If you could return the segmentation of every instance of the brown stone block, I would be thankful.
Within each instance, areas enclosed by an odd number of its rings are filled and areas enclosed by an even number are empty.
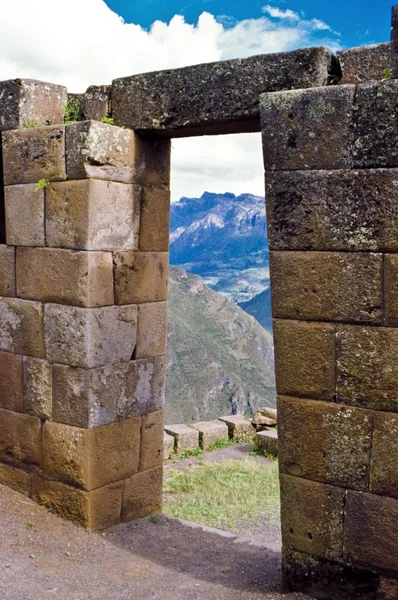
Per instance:
[[[342,84],[353,84],[357,85],[369,81],[381,81],[384,76],[384,71],[390,67],[390,42],[362,46],[340,51],[336,53],[342,69]]]
[[[0,409],[0,459],[4,462],[18,465],[22,463],[33,465],[40,465],[41,461],[41,424],[40,419],[30,416],[6,410]]]
[[[165,359],[162,357],[148,360],[136,360],[118,365],[107,365],[98,369],[87,370],[60,365],[53,365],[53,417],[55,421],[86,428],[96,427],[121,420],[127,418],[140,416],[163,408],[164,400]]]
[[[87,307],[95,307],[113,304],[113,274],[112,255],[108,252],[79,252],[70,250],[47,248],[17,248],[17,292],[19,297],[57,303]]]
[[[382,577],[380,579],[379,594],[378,598],[381,600],[396,600],[398,597],[398,579],[394,579]]]
[[[385,324],[389,326],[396,327],[398,326],[398,255],[392,254],[386,254],[384,257],[384,284],[385,306]]]
[[[138,309],[138,320],[137,337],[136,358],[145,358],[166,355],[167,331],[167,302],[158,302],[156,303],[139,304]]]
[[[262,453],[276,457],[278,456],[278,433],[276,427],[271,429],[263,430],[256,433],[255,438],[255,443],[258,448],[262,451]]]
[[[182,451],[196,450],[199,446],[199,432],[195,429],[184,424],[175,424],[171,425],[167,424],[164,428],[166,433],[173,436],[175,440],[174,448],[179,455]]]
[[[51,419],[52,415],[52,373],[51,364],[45,360],[27,357],[23,357],[23,397],[24,411],[29,414],[36,416],[42,419]]]
[[[216,443],[221,441],[222,442],[228,441],[229,437],[229,433],[227,424],[219,420],[212,421],[202,421],[194,423],[193,427],[198,430],[199,434],[199,447],[205,450],[212,446]]]
[[[153,412],[142,417],[141,442],[140,455],[139,470],[144,471],[158,466],[163,464],[164,410]]]
[[[45,246],[45,221],[44,208],[45,204],[44,189],[36,190],[36,186],[33,182],[32,184],[25,184],[8,186],[4,188],[5,192],[6,235],[7,243],[18,246]]]
[[[389,251],[396,252],[398,248],[398,169],[367,169],[366,170],[302,171],[267,172],[265,177],[267,202],[268,239],[271,250],[296,250]]]
[[[152,302],[167,301],[168,260],[169,256],[167,252],[157,253],[153,252],[139,252],[127,251],[114,254],[115,300],[117,304],[124,304]]]
[[[22,357],[17,355],[6,352],[0,352],[0,407],[17,412],[23,412],[23,399],[22,376],[23,371],[22,366]]]
[[[341,325],[337,327],[336,340],[336,381],[337,400],[342,403],[374,410],[398,412],[398,400],[396,391],[398,383],[398,367],[396,359],[396,350],[398,342],[398,330],[393,328],[352,326],[346,325]]]
[[[272,309],[274,318],[325,321],[352,321],[380,323],[383,317],[382,296],[382,285],[383,259],[382,254],[322,252],[280,252],[272,251],[270,255]]]
[[[78,94],[72,93],[68,94],[68,97],[79,110],[79,121],[84,121],[91,120],[100,121],[111,113],[110,100],[110,86],[106,85],[93,85],[88,87],[85,93]]]
[[[141,218],[139,240],[139,251],[164,252],[168,252],[169,248],[170,220],[170,191],[154,187],[145,187],[142,189],[141,210]]]
[[[101,530],[116,524],[120,521],[120,514],[123,482],[116,482],[89,492],[72,487],[57,481],[47,480],[35,473],[32,477],[32,499],[39,503],[48,507],[54,512],[91,530]]]
[[[52,247],[61,247],[74,249],[97,250],[112,250],[137,249],[140,218],[140,202],[141,188],[134,185],[92,179],[94,180],[66,181],[60,183],[52,184],[46,188],[46,234],[47,244]]]
[[[66,171],[65,152],[65,127],[61,125],[46,127],[37,127],[3,132],[2,136],[3,142],[3,161],[4,185],[8,186],[17,184],[36,183],[42,179],[53,181],[61,181],[65,176]]]
[[[394,498],[383,497],[367,493],[360,493],[348,490],[345,508],[344,545],[345,560],[355,565],[359,565],[377,570],[378,569],[398,573],[398,555],[397,550],[398,528],[398,500]]]
[[[135,133],[136,153],[136,162],[135,167],[136,171],[135,178],[136,183],[145,187],[152,187],[170,189],[170,171],[171,149],[171,141],[167,139],[152,135],[142,135]]]
[[[9,352],[41,358],[45,358],[43,315],[43,305],[37,302],[28,301],[17,298],[3,298],[0,298],[0,349]]]
[[[398,498],[398,480],[397,476],[398,470],[398,414],[390,413],[375,413],[374,418],[374,426],[370,473],[370,482],[369,491],[378,494],[390,496]]]
[[[351,168],[352,160],[353,124],[353,107],[356,86],[331,86],[321,88],[293,90],[264,94],[260,98],[260,109],[265,170],[339,169]]]
[[[229,415],[224,417],[219,417],[219,420],[227,424],[229,434],[229,438],[234,439],[244,438],[250,440],[254,438],[256,431],[251,422],[247,419],[242,416],[238,415]]]
[[[275,319],[273,323],[273,328],[275,348],[275,367],[277,390],[279,394],[317,398],[325,400],[331,400],[335,393],[335,330],[333,325],[295,321],[290,321]]]
[[[373,422],[373,413],[359,409],[336,404],[295,398],[278,397],[279,466],[282,473],[340,486],[363,490],[368,490],[369,468]]]
[[[28,496],[30,495],[31,481],[31,475],[28,473],[19,469],[6,464],[0,464],[0,483],[9,487],[23,494]]]
[[[154,468],[137,474],[124,481],[121,517],[121,521],[128,521],[134,519],[141,518],[154,513],[158,513],[162,511],[163,468],[159,466]]]
[[[345,493],[344,489],[282,474],[280,478],[281,492],[281,509],[282,537],[284,546],[293,548],[315,556],[338,560],[342,558],[344,501]]]
[[[0,296],[7,297],[11,297],[15,295],[15,248],[9,247],[5,245],[0,245]]]
[[[137,308],[134,304],[120,307],[114,306],[99,308],[81,308],[52,304],[45,304],[45,337],[47,358],[52,362],[88,369],[105,365],[130,361],[136,345]]]

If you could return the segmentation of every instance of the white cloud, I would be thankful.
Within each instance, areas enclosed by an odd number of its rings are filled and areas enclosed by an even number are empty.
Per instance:
[[[181,16],[174,16],[169,23],[156,21],[148,31],[137,24],[126,23],[101,0],[28,0],[2,0],[2,18],[0,22],[0,80],[15,78],[33,78],[67,85],[70,91],[83,91],[88,85],[110,83],[113,78],[143,72],[271,52],[286,51],[299,47],[314,45],[328,45],[334,49],[339,46],[336,35],[323,20],[315,18],[306,20],[290,9],[283,10],[267,4],[262,10],[268,15],[236,22],[224,16],[217,19],[210,13],[203,11],[196,24],[187,24]],[[262,193],[261,151],[258,142],[259,136],[241,136],[232,141],[229,135],[214,139],[176,140],[174,144],[174,183],[177,195],[199,195],[201,190]]]

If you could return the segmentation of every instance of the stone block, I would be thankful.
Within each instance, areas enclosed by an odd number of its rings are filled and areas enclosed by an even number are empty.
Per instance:
[[[281,492],[281,509],[282,537],[284,546],[310,554],[316,557],[338,560],[342,558],[343,534],[343,522],[345,491],[344,489],[282,474],[280,478]]]
[[[349,169],[352,165],[353,121],[353,105],[356,86],[330,86],[311,89],[299,89],[265,94],[260,97],[260,107],[264,162],[265,170],[280,170],[284,171],[308,169]]]
[[[0,349],[9,352],[41,358],[45,358],[43,315],[43,305],[37,302],[28,301],[17,298],[3,298],[0,298]]]
[[[92,179],[94,180],[68,181],[52,184],[46,188],[46,236],[48,245],[52,247],[61,247],[74,249],[97,250],[137,250],[140,215],[140,188],[133,185]]]
[[[24,412],[42,419],[51,419],[52,415],[52,373],[51,364],[46,360],[28,357],[23,357],[23,396]]]
[[[236,133],[259,130],[258,113],[258,98],[261,93],[294,88],[305,88],[326,85],[331,56],[325,48],[312,48],[285,53],[270,54],[235,60],[203,64],[177,69],[141,74],[114,80],[112,84],[112,111],[116,124],[131,128],[174,137],[215,133]]]
[[[40,180],[61,181],[65,176],[66,172],[65,149],[65,128],[62,124],[48,127],[37,127],[3,132],[2,136],[3,144],[3,165],[4,185],[8,186],[18,184],[36,183]]]
[[[40,504],[44,505],[60,516],[79,524],[92,531],[105,529],[120,522],[120,517],[123,482],[113,483],[89,492],[59,482],[46,479],[35,473],[32,477],[32,499]]]
[[[11,297],[15,295],[15,248],[9,247],[5,245],[0,245],[0,296],[7,297]]]
[[[141,438],[140,456],[139,467],[139,471],[144,471],[158,466],[163,464],[163,447],[164,425],[164,413],[162,409],[161,411],[152,412],[142,417]]]
[[[358,171],[346,170],[305,172],[301,171],[267,172],[265,178],[266,183],[268,234],[270,250],[394,251],[398,251],[398,169],[367,169]]]
[[[136,153],[136,162],[135,167],[136,171],[135,180],[138,184],[148,188],[159,188],[170,189],[170,183],[171,141],[168,139],[149,134],[142,135],[135,133]]]
[[[163,452],[164,460],[168,460],[174,450],[174,446],[175,438],[165,432],[164,431],[163,438]]]
[[[374,416],[374,428],[372,444],[369,491],[378,494],[398,498],[398,481],[397,477],[398,467],[398,414],[376,412]]]
[[[17,248],[17,291],[18,297],[56,303],[87,307],[95,307],[112,305],[114,300],[113,287],[113,274],[112,255],[108,252],[82,252],[63,249],[43,248]]]
[[[193,427],[198,430],[199,434],[199,446],[204,450],[206,450],[217,442],[221,442],[229,440],[229,435],[228,428],[227,424],[219,420],[214,421],[203,421],[194,423]]]
[[[31,478],[30,474],[20,469],[11,466],[6,464],[0,464],[0,483],[9,487],[25,495],[30,496]]]
[[[40,419],[27,415],[14,412],[8,410],[0,409],[0,461],[16,465],[24,464],[27,465],[40,465],[41,461],[41,424]]]
[[[128,521],[134,519],[141,518],[151,514],[162,512],[163,473],[163,466],[156,467],[139,473],[124,481],[121,517],[122,521]]]
[[[227,416],[223,416],[218,419],[228,425],[229,438],[234,439],[244,438],[250,440],[254,439],[256,431],[250,421],[242,416],[238,415],[231,415]]]
[[[164,429],[166,433],[174,437],[175,441],[174,447],[177,453],[179,454],[184,451],[196,450],[199,446],[199,432],[195,429],[184,424],[177,424],[175,425],[165,425]]]
[[[256,432],[255,443],[256,445],[264,454],[268,454],[277,457],[278,455],[278,433],[275,428],[262,431]]]
[[[337,401],[341,403],[361,407],[372,410],[398,412],[398,400],[396,392],[398,383],[398,367],[396,359],[396,350],[398,342],[398,330],[393,328],[381,328],[341,325],[337,328],[336,339],[336,387]]]
[[[23,379],[23,365],[21,356],[5,352],[0,352],[0,407],[17,412],[23,412],[23,387],[22,383]]]
[[[283,395],[300,396],[325,400],[332,400],[335,393],[335,329],[333,325],[322,323],[311,323],[299,321],[292,321],[275,319],[273,323],[276,384],[278,393]]]
[[[370,81],[381,81],[384,76],[384,71],[390,67],[390,42],[351,48],[337,52],[336,55],[339,60],[342,71],[342,76],[341,83],[358,85]]]
[[[345,560],[354,565],[359,565],[376,570],[380,569],[386,571],[398,572],[397,540],[398,536],[398,500],[394,498],[383,497],[367,493],[359,493],[348,489],[345,506],[344,545]]]
[[[385,324],[389,326],[396,327],[398,326],[398,255],[392,254],[386,254],[384,257],[384,286],[385,308]]]
[[[110,113],[110,86],[106,85],[93,85],[88,87],[84,94],[70,94],[71,98],[76,97],[80,103],[81,116],[81,120],[93,120],[100,121]]]
[[[105,365],[130,361],[136,345],[137,306],[133,305],[128,305],[120,307],[113,306],[100,308],[81,308],[51,304],[45,304],[45,338],[47,359],[52,362],[89,369]]]
[[[168,252],[169,248],[170,222],[170,193],[168,190],[154,187],[144,187],[142,191],[140,224],[139,247],[139,251],[156,252]]]
[[[278,397],[279,429],[279,464],[281,473],[331,484],[361,490],[368,490],[369,468],[373,422],[373,414],[367,411],[338,404],[294,398]]]
[[[114,254],[114,259],[115,299],[116,304],[126,304],[152,302],[158,302],[167,300],[167,281],[168,275],[169,257],[167,252],[158,253],[152,252],[141,252],[127,251]]]
[[[274,318],[322,321],[343,321],[380,323],[383,318],[382,282],[383,276],[383,258],[382,254],[325,252],[287,252],[271,251],[270,256],[272,310]]]
[[[88,370],[61,365],[53,365],[53,418],[58,422],[85,428],[95,427],[161,410],[164,405],[165,361],[164,357],[146,360],[136,360],[121,364],[109,365],[96,369]]]
[[[379,592],[379,596],[380,600],[396,600],[398,597],[398,579],[393,579],[385,577],[381,577],[380,580]]]
[[[167,331],[167,302],[158,302],[156,303],[139,304],[138,309],[137,345],[136,350],[136,358],[145,358],[166,355]]]
[[[14,79],[0,82],[0,131],[36,126],[37,124],[48,125],[63,123],[65,109],[67,98],[67,91],[65,87],[44,82],[27,79]]]
[[[43,470],[46,477],[60,481],[64,483],[80,487],[88,491],[125,479],[138,472],[140,453],[141,418],[123,420],[118,423],[90,429],[84,429],[49,421],[43,424]]]
[[[6,235],[7,243],[11,245],[22,246],[45,246],[45,206],[44,189],[36,190],[36,185],[33,183],[29,184],[23,184],[4,187],[5,193]]]

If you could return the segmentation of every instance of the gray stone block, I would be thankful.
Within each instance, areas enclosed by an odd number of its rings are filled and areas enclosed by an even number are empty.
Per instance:
[[[184,451],[194,450],[198,448],[199,444],[199,432],[195,429],[184,424],[177,424],[175,425],[166,425],[164,429],[166,433],[174,437],[175,440],[174,447],[178,455],[179,454]]]
[[[227,424],[229,433],[229,437],[232,439],[242,438],[246,438],[250,440],[254,438],[256,432],[251,422],[243,417],[238,415],[230,415],[228,416],[220,417],[219,420]]]
[[[357,85],[365,82],[374,81],[381,81],[384,76],[384,70],[390,68],[390,42],[351,48],[337,52],[336,56],[339,60],[342,71],[342,75],[341,84],[353,84]]]
[[[220,421],[214,420],[216,421],[205,421],[194,423],[193,427],[198,430],[199,434],[199,444],[202,449],[205,450],[217,442],[222,441],[227,441],[229,438],[228,431],[228,427],[226,423]]]
[[[272,429],[256,432],[255,442],[258,448],[263,452],[270,455],[274,456],[278,456],[278,434],[276,428]]]
[[[175,438],[171,435],[170,435],[165,432],[164,431],[163,444],[163,448],[164,460],[165,460],[169,459],[174,449]]]

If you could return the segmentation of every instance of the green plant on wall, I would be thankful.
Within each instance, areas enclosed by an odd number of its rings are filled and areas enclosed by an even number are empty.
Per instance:
[[[35,188],[35,192],[39,191],[46,188],[49,184],[50,186],[50,181],[47,179],[41,179],[37,181]]]
[[[107,124],[111,125],[115,125],[115,123],[113,118],[109,113],[101,119],[101,122]]]
[[[81,110],[81,105],[80,101],[76,98],[72,96],[68,96],[66,105],[64,121],[66,124],[76,122],[80,120]]]
[[[389,68],[384,68],[382,72],[383,76],[381,80],[383,82],[387,81],[391,79],[391,69]]]

